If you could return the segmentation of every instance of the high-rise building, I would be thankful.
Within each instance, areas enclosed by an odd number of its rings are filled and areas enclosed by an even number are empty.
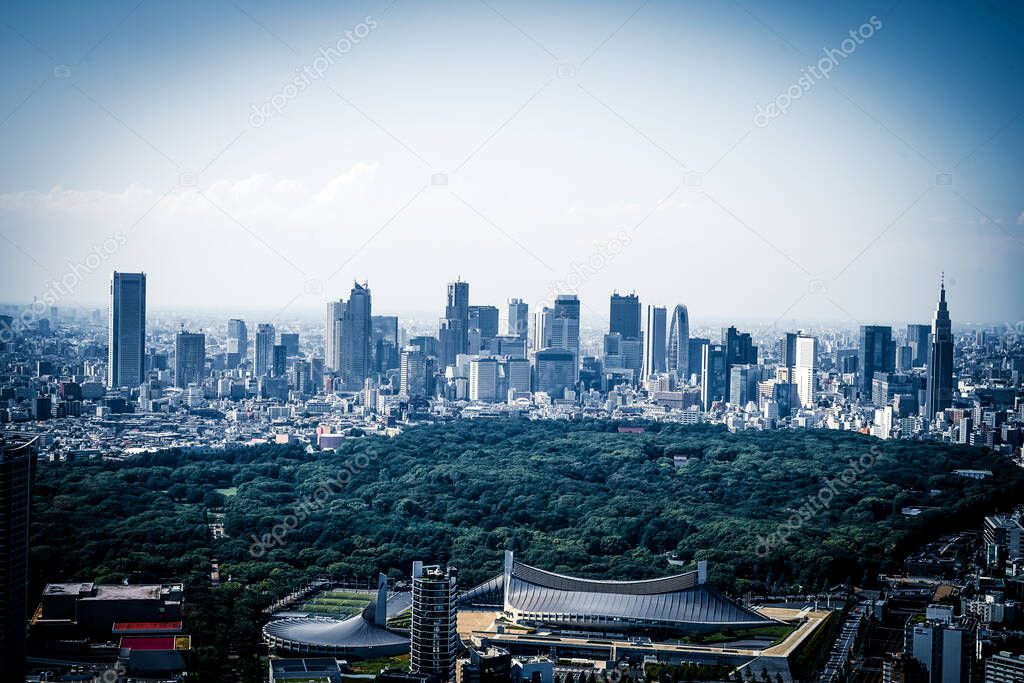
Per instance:
[[[253,364],[255,377],[259,377],[267,375],[271,372],[273,364],[273,348],[276,338],[276,331],[273,324],[266,323],[262,323],[258,325],[255,337],[254,350],[254,359]]]
[[[925,406],[925,417],[930,420],[934,420],[936,413],[952,406],[953,390],[953,369],[954,343],[951,328],[951,322],[947,305],[943,280],[940,286],[940,295],[929,339],[930,344],[927,365],[927,380]]]
[[[727,377],[729,373],[729,368],[726,362],[726,353],[725,346],[718,344],[707,344],[701,346],[702,355],[701,384],[701,398],[703,410],[707,411],[715,401],[725,399],[727,390]]]
[[[146,289],[146,277],[144,273],[124,273],[115,271],[110,280],[108,323],[108,375],[107,384],[109,388],[136,387],[142,384],[145,378]]]
[[[666,334],[667,312],[665,307],[648,305],[646,310],[644,334],[644,348],[642,374],[642,381],[651,376],[666,371]]]
[[[400,384],[400,393],[410,398],[427,396],[427,376],[428,368],[426,355],[420,347],[414,346],[407,346],[401,351]]]
[[[364,381],[371,373],[371,337],[372,329],[371,294],[368,284],[354,283],[342,318],[340,371],[343,388],[347,391],[358,391],[363,388]]]
[[[239,358],[246,358],[248,351],[248,337],[246,324],[244,320],[238,319],[230,319],[228,322],[227,345],[227,352],[231,354],[237,354]]]
[[[912,348],[912,363],[913,367],[925,367],[927,364],[929,349],[929,340],[931,329],[929,325],[921,324],[909,324],[907,327],[907,344]]]
[[[795,377],[797,333],[785,333],[783,337],[779,340],[779,368],[786,368],[789,372],[788,376],[791,381]]]
[[[749,402],[757,402],[757,392],[758,384],[762,379],[762,371],[761,366],[748,364],[733,365],[730,369],[731,376],[729,402],[736,406],[743,407]]]
[[[275,344],[272,348],[272,355],[270,376],[276,378],[285,376],[287,364],[288,349],[286,345],[282,344]]]
[[[286,333],[282,332],[280,335],[280,344],[286,348],[286,355],[289,357],[297,357],[299,354],[299,333]]]
[[[342,321],[345,314],[346,304],[344,300],[327,302],[327,313],[325,329],[325,365],[327,369],[336,372],[340,371],[341,365],[341,357]]]
[[[538,351],[535,355],[535,390],[539,392],[545,392],[554,399],[564,398],[565,390],[573,390],[575,386],[576,357],[571,351],[555,348],[549,348]]]
[[[187,388],[189,384],[200,384],[205,376],[205,333],[192,333],[183,329],[176,334],[175,341],[175,361],[174,386],[180,388]]]
[[[574,384],[578,374],[578,369],[580,354],[580,301],[576,295],[558,295],[554,301],[552,320],[551,344],[552,348],[561,348],[571,351],[574,356]]]
[[[860,330],[860,345],[858,351],[858,388],[862,401],[868,401],[871,395],[871,383],[876,372],[895,372],[895,347],[892,337],[892,328],[888,326],[871,326],[861,325]]]
[[[688,376],[696,376],[699,380],[702,374],[703,360],[703,347],[710,345],[710,339],[704,338],[692,338],[688,340],[689,354],[689,361],[687,373]]]
[[[551,321],[553,317],[553,309],[549,307],[544,307],[540,310],[535,312],[533,348],[536,351],[551,347]]]
[[[690,376],[689,369],[689,325],[688,310],[685,305],[676,305],[673,311],[669,329],[666,364],[667,371],[673,374],[678,381],[688,381]]]
[[[469,371],[469,399],[474,401],[489,402],[495,402],[498,398],[499,363],[497,359],[492,357],[481,357],[471,361]]]
[[[620,333],[624,339],[641,338],[641,307],[639,297],[634,293],[623,296],[614,291],[610,298],[609,319],[609,333]]]
[[[13,435],[0,436],[0,661],[4,665],[0,677],[4,681],[23,681],[26,650],[26,634],[28,614],[29,565],[29,519],[31,504],[31,494],[37,459],[37,439],[25,440]]]
[[[470,328],[469,319],[469,283],[458,280],[448,284],[445,314],[445,319],[461,321],[460,328],[450,324],[448,328],[453,331],[458,329],[460,333],[457,343],[458,348],[456,354],[468,353],[468,333]]]
[[[795,337],[795,347],[792,371],[788,381],[795,383],[801,406],[805,408],[813,408],[816,404],[817,338],[808,335],[800,334]]]
[[[970,683],[974,678],[974,664],[977,642],[977,633],[974,623],[969,619],[964,619],[958,624],[933,620],[922,623],[910,622],[906,627],[909,632],[905,641],[909,646],[911,656],[923,665],[928,674],[929,683]]]
[[[752,344],[752,336],[748,333],[741,333],[734,327],[722,328],[722,345],[724,349],[726,366],[725,373],[725,386],[724,397],[730,397],[731,366],[739,364],[757,364],[757,347]]]
[[[439,321],[438,338],[438,357],[442,366],[447,367],[455,364],[458,355],[465,352],[465,348],[467,337],[463,325],[463,321],[457,318],[443,318]]]
[[[400,364],[400,354],[398,324],[398,316],[382,316],[374,315],[371,319],[372,328],[371,349],[373,357],[372,367],[375,372],[383,374],[392,369],[398,368]]]
[[[469,328],[479,330],[482,347],[486,348],[489,341],[498,335],[499,323],[499,312],[498,307],[486,305],[476,305],[468,307],[468,312]]]
[[[450,567],[445,570],[438,566],[424,566],[422,562],[413,562],[412,590],[412,605],[410,631],[411,647],[410,671],[414,674],[420,674],[440,683],[449,683],[455,680],[456,659],[458,648],[457,623],[457,571]]]
[[[527,339],[528,331],[529,308],[527,303],[518,298],[512,298],[507,300],[506,305],[505,334],[509,336],[517,336],[524,341]]]

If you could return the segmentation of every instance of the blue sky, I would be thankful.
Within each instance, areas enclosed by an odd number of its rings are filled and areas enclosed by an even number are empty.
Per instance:
[[[324,300],[346,294],[353,278],[370,280],[376,311],[433,311],[442,307],[445,282],[459,275],[471,282],[474,302],[494,304],[514,295],[537,304],[564,290],[579,294],[595,325],[612,289],[637,290],[645,303],[687,303],[694,319],[733,316],[783,322],[828,319],[859,323],[929,319],[940,269],[945,270],[955,319],[997,321],[1024,319],[1023,87],[1024,10],[1010,2],[769,3],[765,2],[626,3],[398,2],[360,3],[164,2],[4,3],[0,9],[0,251],[0,301],[27,302],[119,230],[127,239],[77,282],[67,304],[102,302],[109,270],[146,270],[152,306],[320,311]],[[875,17],[878,27],[793,99],[786,113],[757,126],[754,115],[798,84],[803,73]],[[344,36],[360,35],[307,87],[281,100],[287,84]],[[252,113],[276,97],[280,110],[254,127]]]

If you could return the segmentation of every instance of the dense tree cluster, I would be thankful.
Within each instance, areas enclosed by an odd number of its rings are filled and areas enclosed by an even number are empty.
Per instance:
[[[500,573],[503,549],[514,549],[521,560],[552,571],[619,579],[643,578],[672,572],[665,557],[711,560],[711,580],[727,591],[816,589],[827,583],[868,580],[922,540],[1022,498],[1024,472],[998,456],[976,448],[908,442],[884,442],[849,433],[822,431],[755,432],[732,434],[719,427],[648,424],[644,434],[620,433],[612,421],[465,420],[442,426],[421,426],[394,438],[354,438],[337,451],[311,454],[296,446],[263,446],[212,456],[168,451],[119,462],[105,461],[41,466],[34,506],[32,569],[35,595],[45,582],[61,580],[152,581],[183,578],[189,583],[190,627],[211,663],[232,649],[244,656],[255,650],[262,608],[314,574],[365,580],[381,570],[398,579],[405,578],[414,559],[451,563],[459,568],[464,588]],[[989,469],[995,477],[981,481],[954,476],[954,468]],[[219,559],[224,583],[213,588],[207,576],[212,558]],[[206,524],[223,520],[228,539],[213,540]],[[930,508],[915,518],[900,513],[909,504]]]

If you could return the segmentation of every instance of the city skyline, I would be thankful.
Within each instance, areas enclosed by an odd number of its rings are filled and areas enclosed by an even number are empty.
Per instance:
[[[931,305],[934,273],[943,269],[967,320],[995,322],[1024,319],[1024,274],[1016,265],[1024,246],[1024,205],[1019,195],[1022,89],[1000,78],[976,78],[1013,55],[997,37],[1011,31],[1015,8],[933,10],[922,2],[880,6],[840,5],[808,12],[753,3],[690,8],[654,3],[639,8],[483,5],[435,13],[403,3],[332,10],[318,17],[264,6],[203,13],[209,29],[198,29],[186,9],[113,3],[99,11],[76,8],[61,16],[25,4],[10,11],[0,138],[10,145],[13,172],[0,171],[0,231],[13,259],[0,275],[0,301],[25,304],[71,270],[76,281],[66,305],[101,303],[106,270],[146,271],[154,281],[176,283],[153,291],[152,308],[196,306],[212,287],[228,302],[264,301],[269,310],[315,314],[351,280],[372,281],[379,301],[402,301],[412,312],[432,309],[433,287],[419,285],[421,263],[456,258],[451,270],[478,284],[479,300],[496,304],[512,295],[536,303],[556,293],[577,293],[585,303],[627,283],[661,306],[682,299],[692,310],[734,319],[896,321]],[[321,47],[332,57],[323,74],[254,123],[252,114],[322,56]],[[218,67],[176,72],[165,55],[173,34],[193,65],[216,54]],[[794,84],[806,90],[780,115],[769,107]],[[842,51],[825,79],[808,76],[829,51]],[[240,20],[248,29],[216,44],[210,36]],[[128,64],[143,35],[150,40],[145,58]],[[700,56],[713,58],[717,69],[695,67]],[[973,102],[966,110],[944,107],[951,100]],[[430,51],[426,36],[452,47]],[[119,163],[97,166],[104,155],[115,155]],[[727,259],[733,282],[716,266]],[[197,109],[193,92],[208,99]]]

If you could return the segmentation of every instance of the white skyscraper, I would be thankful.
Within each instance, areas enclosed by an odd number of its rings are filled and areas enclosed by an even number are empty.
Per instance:
[[[327,315],[325,329],[325,365],[328,370],[335,371],[340,370],[341,362],[341,344],[342,322],[345,312],[345,304],[343,300],[327,302]]]
[[[816,362],[817,348],[816,337],[800,334],[796,337],[795,368],[795,381],[801,406],[805,408],[813,408],[815,403]]]
[[[108,317],[108,388],[136,387],[144,382],[145,374],[146,287],[146,277],[144,273],[128,273],[114,272],[111,278]]]
[[[499,365],[498,360],[492,357],[476,358],[470,362],[469,400],[488,402],[493,402],[497,400],[497,389],[499,373]]]

